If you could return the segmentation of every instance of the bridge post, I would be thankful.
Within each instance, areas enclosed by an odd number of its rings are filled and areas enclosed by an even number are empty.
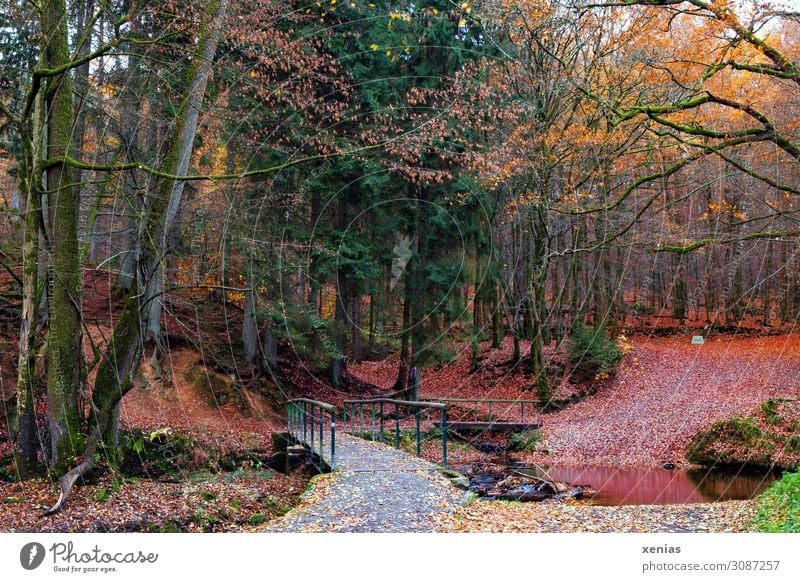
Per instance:
[[[303,443],[304,445],[307,439],[307,430],[306,426],[307,418],[307,403],[303,402],[303,414],[302,412],[303,420]]]
[[[371,411],[371,440],[375,442],[376,432],[375,411],[375,407],[374,403],[370,403]]]
[[[416,409],[415,413],[416,425],[416,456],[419,457],[421,456],[421,444],[420,439],[421,441],[420,430],[420,410]]]
[[[448,434],[447,421],[447,409],[443,408],[441,414],[442,441],[443,453],[443,461],[442,463],[443,467],[447,468],[447,438]]]
[[[320,406],[319,413],[319,427],[320,431],[319,442],[319,453],[320,459],[324,460],[323,445],[324,416],[324,411]]]
[[[399,404],[395,402],[395,414],[396,418],[395,427],[395,448],[400,449],[400,427],[399,408]]]
[[[384,435],[384,405],[382,401],[380,404],[380,442],[385,442]]]
[[[332,409],[331,413],[331,460],[330,464],[331,470],[335,470],[335,438],[336,426],[335,413]]]
[[[310,442],[310,448],[313,453],[314,447],[314,439],[315,441],[314,435],[315,431],[314,426],[314,407],[313,403],[310,407],[311,416],[310,423],[310,431],[311,435]],[[304,446],[306,443],[304,439]]]

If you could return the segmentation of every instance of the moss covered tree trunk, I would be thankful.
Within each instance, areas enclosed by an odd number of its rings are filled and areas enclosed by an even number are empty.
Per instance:
[[[11,429],[15,439],[15,462],[19,476],[22,480],[40,471],[41,465],[38,458],[39,439],[37,432],[35,405],[35,360],[36,354],[35,345],[39,303],[37,295],[39,285],[38,264],[41,211],[42,170],[41,165],[45,124],[43,94],[39,93],[36,100],[31,134],[23,135],[23,166],[19,182],[20,192],[24,194],[26,201],[22,255],[22,271],[23,291],[18,350],[17,391],[17,405]]]
[[[58,511],[66,500],[75,482],[96,464],[96,452],[103,449],[109,453],[109,462],[114,461],[119,404],[122,398],[131,388],[141,360],[143,326],[151,312],[150,304],[155,297],[149,296],[143,301],[135,284],[130,292],[98,369],[92,396],[93,411],[90,420],[91,433],[82,462],[60,478],[60,496],[48,514]],[[197,124],[197,119],[219,39],[220,28],[226,12],[227,0],[209,0],[204,8],[197,40],[185,78],[184,97],[177,114],[175,136],[162,170],[173,175],[184,175],[187,168]],[[177,212],[180,201],[179,180],[163,180],[160,192],[151,206],[145,224],[144,240],[150,241],[140,259],[140,271],[150,278],[159,272],[167,234]]]
[[[47,168],[47,189],[50,228],[49,237],[51,260],[49,277],[50,301],[50,314],[47,358],[48,362],[47,389],[50,437],[51,441],[51,466],[58,471],[64,471],[83,448],[82,420],[77,397],[82,379],[82,363],[80,313],[80,270],[77,231],[77,194],[73,169],[66,164],[54,163]],[[46,91],[47,117],[47,158],[53,160],[70,153],[74,118],[72,99],[72,85],[68,73],[49,78]],[[41,27],[43,34],[42,59],[45,67],[51,70],[71,62],[67,38],[67,14],[65,0],[49,0],[43,4]]]

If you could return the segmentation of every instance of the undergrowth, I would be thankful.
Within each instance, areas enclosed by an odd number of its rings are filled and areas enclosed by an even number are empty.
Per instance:
[[[785,473],[782,478],[771,486],[757,498],[757,513],[751,525],[753,530],[766,532],[779,532],[796,533],[800,532],[800,473]]]

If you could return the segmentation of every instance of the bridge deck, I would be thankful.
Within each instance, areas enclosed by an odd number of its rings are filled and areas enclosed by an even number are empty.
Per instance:
[[[337,435],[336,450],[336,472],[332,474],[325,486],[312,488],[305,501],[267,529],[276,532],[431,532],[439,530],[438,524],[457,508],[462,495],[440,472],[437,466],[381,443],[368,441],[348,435]]]

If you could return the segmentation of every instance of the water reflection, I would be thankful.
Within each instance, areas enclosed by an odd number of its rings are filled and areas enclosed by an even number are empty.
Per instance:
[[[651,468],[588,466],[543,466],[544,470],[553,480],[578,485],[589,485],[599,492],[589,502],[598,505],[640,505],[698,503],[752,498],[776,480],[776,474],[760,474],[697,470],[682,471]],[[531,475],[544,476],[538,470],[530,470]]]

